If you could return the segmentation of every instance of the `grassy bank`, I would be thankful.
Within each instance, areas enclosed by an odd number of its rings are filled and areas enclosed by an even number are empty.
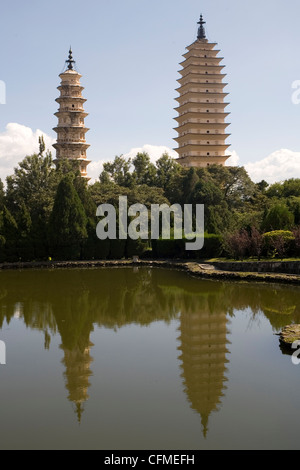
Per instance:
[[[32,262],[4,263],[0,264],[0,270],[7,270],[46,269],[58,269],[103,268],[130,267],[140,267],[163,268],[175,269],[185,271],[191,276],[204,279],[232,281],[282,283],[287,284],[300,285],[300,275],[295,275],[272,273],[238,272],[215,269],[209,265],[205,265],[194,262],[167,260],[141,260],[134,262],[131,260],[107,260],[105,261],[93,260],[91,261],[52,261]]]

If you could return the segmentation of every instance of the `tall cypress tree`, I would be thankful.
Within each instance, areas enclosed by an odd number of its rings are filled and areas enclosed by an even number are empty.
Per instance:
[[[4,190],[4,186],[2,181],[0,177],[0,213],[3,210],[5,194]]]
[[[49,228],[49,234],[50,244],[54,257],[62,259],[80,259],[82,246],[87,236],[87,217],[84,208],[73,183],[72,177],[68,175],[63,178],[58,187],[52,212],[50,217]]]
[[[3,239],[1,243],[3,250],[1,254],[2,260],[10,261],[11,262],[18,261],[18,226],[16,221],[8,209],[7,209],[5,205],[2,213],[1,228]]]
[[[97,222],[96,213],[97,207],[92,197],[88,187],[87,182],[84,178],[80,177],[76,177],[74,180],[74,186],[78,194],[86,214],[87,218],[87,238],[83,244],[82,253],[82,257],[85,259],[92,259],[96,257],[97,247],[101,241],[97,238],[96,233],[96,226]]]
[[[16,219],[19,231],[18,244],[19,257],[20,257],[22,261],[30,261],[35,258],[34,247],[32,236],[32,222],[29,210],[25,205],[24,201],[22,201],[16,215]]]

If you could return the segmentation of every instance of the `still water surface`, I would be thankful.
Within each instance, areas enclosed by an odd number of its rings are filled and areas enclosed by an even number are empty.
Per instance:
[[[10,271],[0,273],[0,339],[6,343],[7,365],[0,365],[0,449],[105,449],[109,450],[140,449],[263,449],[278,448],[299,449],[300,406],[299,402],[300,366],[293,365],[291,357],[281,351],[277,334],[283,326],[293,322],[300,323],[300,289],[295,287],[255,284],[212,282],[193,279],[181,272],[153,269],[110,268],[105,269]]]

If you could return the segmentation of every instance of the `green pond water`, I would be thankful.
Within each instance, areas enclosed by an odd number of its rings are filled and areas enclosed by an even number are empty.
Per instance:
[[[112,268],[107,269],[0,271],[0,340],[6,344],[6,365],[0,365],[0,449],[96,449],[115,450],[138,449],[150,450],[239,449],[299,449],[300,399],[300,366],[294,365],[291,356],[280,350],[278,334],[285,325],[293,322],[300,323],[300,288],[275,285],[215,282],[193,279],[184,273],[165,269]]]

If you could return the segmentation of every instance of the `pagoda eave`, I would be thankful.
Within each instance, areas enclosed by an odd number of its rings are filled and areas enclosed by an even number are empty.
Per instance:
[[[57,133],[60,131],[62,131],[66,132],[66,133],[70,131],[70,129],[79,132],[87,133],[90,129],[85,127],[77,126],[59,126],[51,129]]]
[[[210,109],[213,108],[223,108],[227,107],[230,103],[223,103],[201,102],[197,103],[197,102],[190,101],[188,102],[172,109],[176,110],[174,111],[180,112],[180,111],[191,107],[192,108],[197,108],[201,107]],[[201,110],[200,113],[202,112]]]
[[[87,100],[81,97],[74,97],[68,96],[64,96],[56,99],[54,100],[58,103],[64,103],[72,101],[74,102],[78,102],[85,103]]]
[[[67,148],[76,149],[81,148],[85,150],[90,147],[90,144],[75,142],[58,142],[52,145],[56,150],[64,150]]]
[[[219,44],[215,42],[216,43],[209,43],[207,39],[198,40],[198,39],[192,43],[188,46],[185,48],[188,50],[190,50],[191,47],[195,45],[202,44],[207,44],[211,46],[214,46],[210,49],[213,49],[213,47]],[[201,50],[203,50],[202,48]]]
[[[57,117],[64,115],[75,114],[80,114],[82,118],[83,117],[87,117],[89,114],[83,111],[71,110],[67,109],[69,110],[60,110],[53,114]]]
[[[207,97],[211,97],[213,100],[213,96],[217,97],[218,98],[224,98],[229,95],[229,93],[207,92],[203,91],[199,92],[189,91],[185,93],[174,99],[179,102],[185,99],[190,95],[193,97],[199,96],[201,98]],[[219,103],[214,103],[217,104]]]
[[[180,90],[181,90],[185,87],[198,86],[212,87],[219,88],[217,87],[223,88],[227,86],[228,84],[229,83],[220,82],[216,83],[208,82],[194,82],[190,81],[192,82],[187,82],[187,83],[175,89],[175,91],[179,92],[180,94]]]
[[[215,145],[187,144],[188,145],[184,145],[172,149],[178,152],[180,151],[185,152],[194,151],[211,152],[224,151],[228,149],[231,145],[232,144],[222,145]]]
[[[207,124],[196,122],[189,122],[178,126],[172,129],[179,133],[186,129],[188,129],[191,127],[195,128],[203,129],[203,127],[209,128],[220,129],[224,129],[229,126],[230,126],[230,123],[222,122],[224,123],[207,123]]]
[[[187,133],[182,136],[179,136],[173,139],[174,140],[179,143],[180,142],[185,139],[190,137],[192,139],[196,139],[194,140],[200,139],[205,140],[210,139],[215,140],[220,139],[218,140],[223,140],[225,141],[229,136],[230,138],[231,134],[219,134],[195,133]]]

